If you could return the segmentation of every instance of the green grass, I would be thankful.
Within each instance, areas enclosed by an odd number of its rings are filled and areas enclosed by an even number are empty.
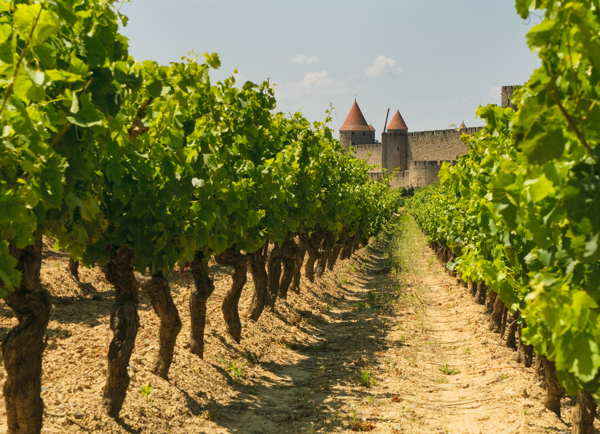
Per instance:
[[[443,364],[439,369],[440,372],[446,375],[456,375],[460,373],[460,370],[456,368],[449,367],[448,364]]]
[[[373,375],[370,370],[366,369],[364,369],[360,371],[360,372],[358,380],[361,385],[365,387],[370,387],[377,384],[377,383]]]
[[[149,384],[147,384],[142,386],[141,386],[139,390],[142,395],[146,398],[149,398],[153,391],[153,387]]]
[[[228,362],[225,368],[226,370],[233,379],[237,381],[244,379],[247,375],[246,368],[243,364],[233,360]]]

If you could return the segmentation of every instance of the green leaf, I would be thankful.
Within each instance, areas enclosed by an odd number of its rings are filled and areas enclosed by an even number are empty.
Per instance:
[[[34,84],[32,80],[30,75],[26,72],[24,68],[21,68],[16,76],[13,88],[14,95],[26,102],[29,102],[29,93]]]
[[[6,24],[0,24],[0,44],[4,43],[10,37],[12,30],[10,25]]]
[[[555,193],[555,189],[552,183],[545,175],[542,175],[536,179],[529,180],[525,182],[525,186],[529,186],[529,191],[533,202],[538,202]]]
[[[523,151],[531,163],[542,164],[552,159],[558,158],[563,154],[565,139],[561,130],[555,129],[551,129],[542,132],[527,140],[522,145]]]
[[[527,35],[527,39],[530,47],[537,47],[545,45],[549,40],[555,32],[556,25],[555,20],[547,19],[530,29]]]
[[[531,5],[532,5],[533,0],[516,0],[516,9],[519,15],[524,19],[528,18]]]
[[[32,48],[40,44],[57,33],[58,27],[56,20],[53,14],[46,10],[43,10],[41,4],[18,4],[14,14],[14,24],[17,34],[26,41],[30,41]]]

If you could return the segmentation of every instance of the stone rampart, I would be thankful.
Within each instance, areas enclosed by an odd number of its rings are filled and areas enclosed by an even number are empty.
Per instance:
[[[467,145],[460,139],[461,133],[472,134],[480,130],[479,126],[478,127],[464,128],[460,130],[453,129],[413,132],[408,132],[409,152],[409,160],[418,161],[454,160],[459,156],[466,153],[468,149]]]
[[[370,170],[377,172],[382,170],[382,145],[379,143],[373,143],[369,144],[365,144],[357,145],[352,146],[353,151],[356,158],[366,161],[370,166],[375,166]]]

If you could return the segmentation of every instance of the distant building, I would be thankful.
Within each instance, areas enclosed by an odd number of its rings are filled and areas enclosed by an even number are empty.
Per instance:
[[[477,127],[467,128],[463,122],[458,128],[428,131],[410,132],[400,112],[396,110],[382,135],[380,143],[376,140],[374,127],[368,124],[356,100],[350,109],[346,118],[340,129],[340,140],[342,145],[352,148],[356,156],[373,166],[371,176],[375,178],[383,177],[384,171],[393,171],[392,184],[396,186],[413,187],[420,187],[428,185],[436,181],[438,172],[443,162],[454,162],[461,155],[467,153],[468,147],[460,138],[462,134],[473,134],[481,129]],[[503,86],[502,91],[502,105],[506,107],[511,105],[512,93],[516,86]]]

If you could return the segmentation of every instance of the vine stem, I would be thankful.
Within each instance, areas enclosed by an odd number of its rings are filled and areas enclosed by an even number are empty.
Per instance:
[[[35,19],[30,31],[29,37],[23,50],[19,58],[15,67],[11,81],[6,90],[0,110],[0,118],[3,114],[8,101],[8,98],[13,94],[14,84],[22,63],[30,48],[33,37],[34,32],[37,27],[39,20],[44,9],[42,5]],[[13,30],[14,28],[14,22],[13,24]]]
[[[546,64],[545,66],[546,72],[552,77],[552,81],[550,94],[554,100],[562,114],[565,118],[570,127],[576,135],[581,143],[585,147],[593,161],[596,163],[597,159],[593,153],[593,150],[587,141],[584,135],[577,125],[574,119],[568,112],[557,94],[555,84],[555,75],[551,73]]]

